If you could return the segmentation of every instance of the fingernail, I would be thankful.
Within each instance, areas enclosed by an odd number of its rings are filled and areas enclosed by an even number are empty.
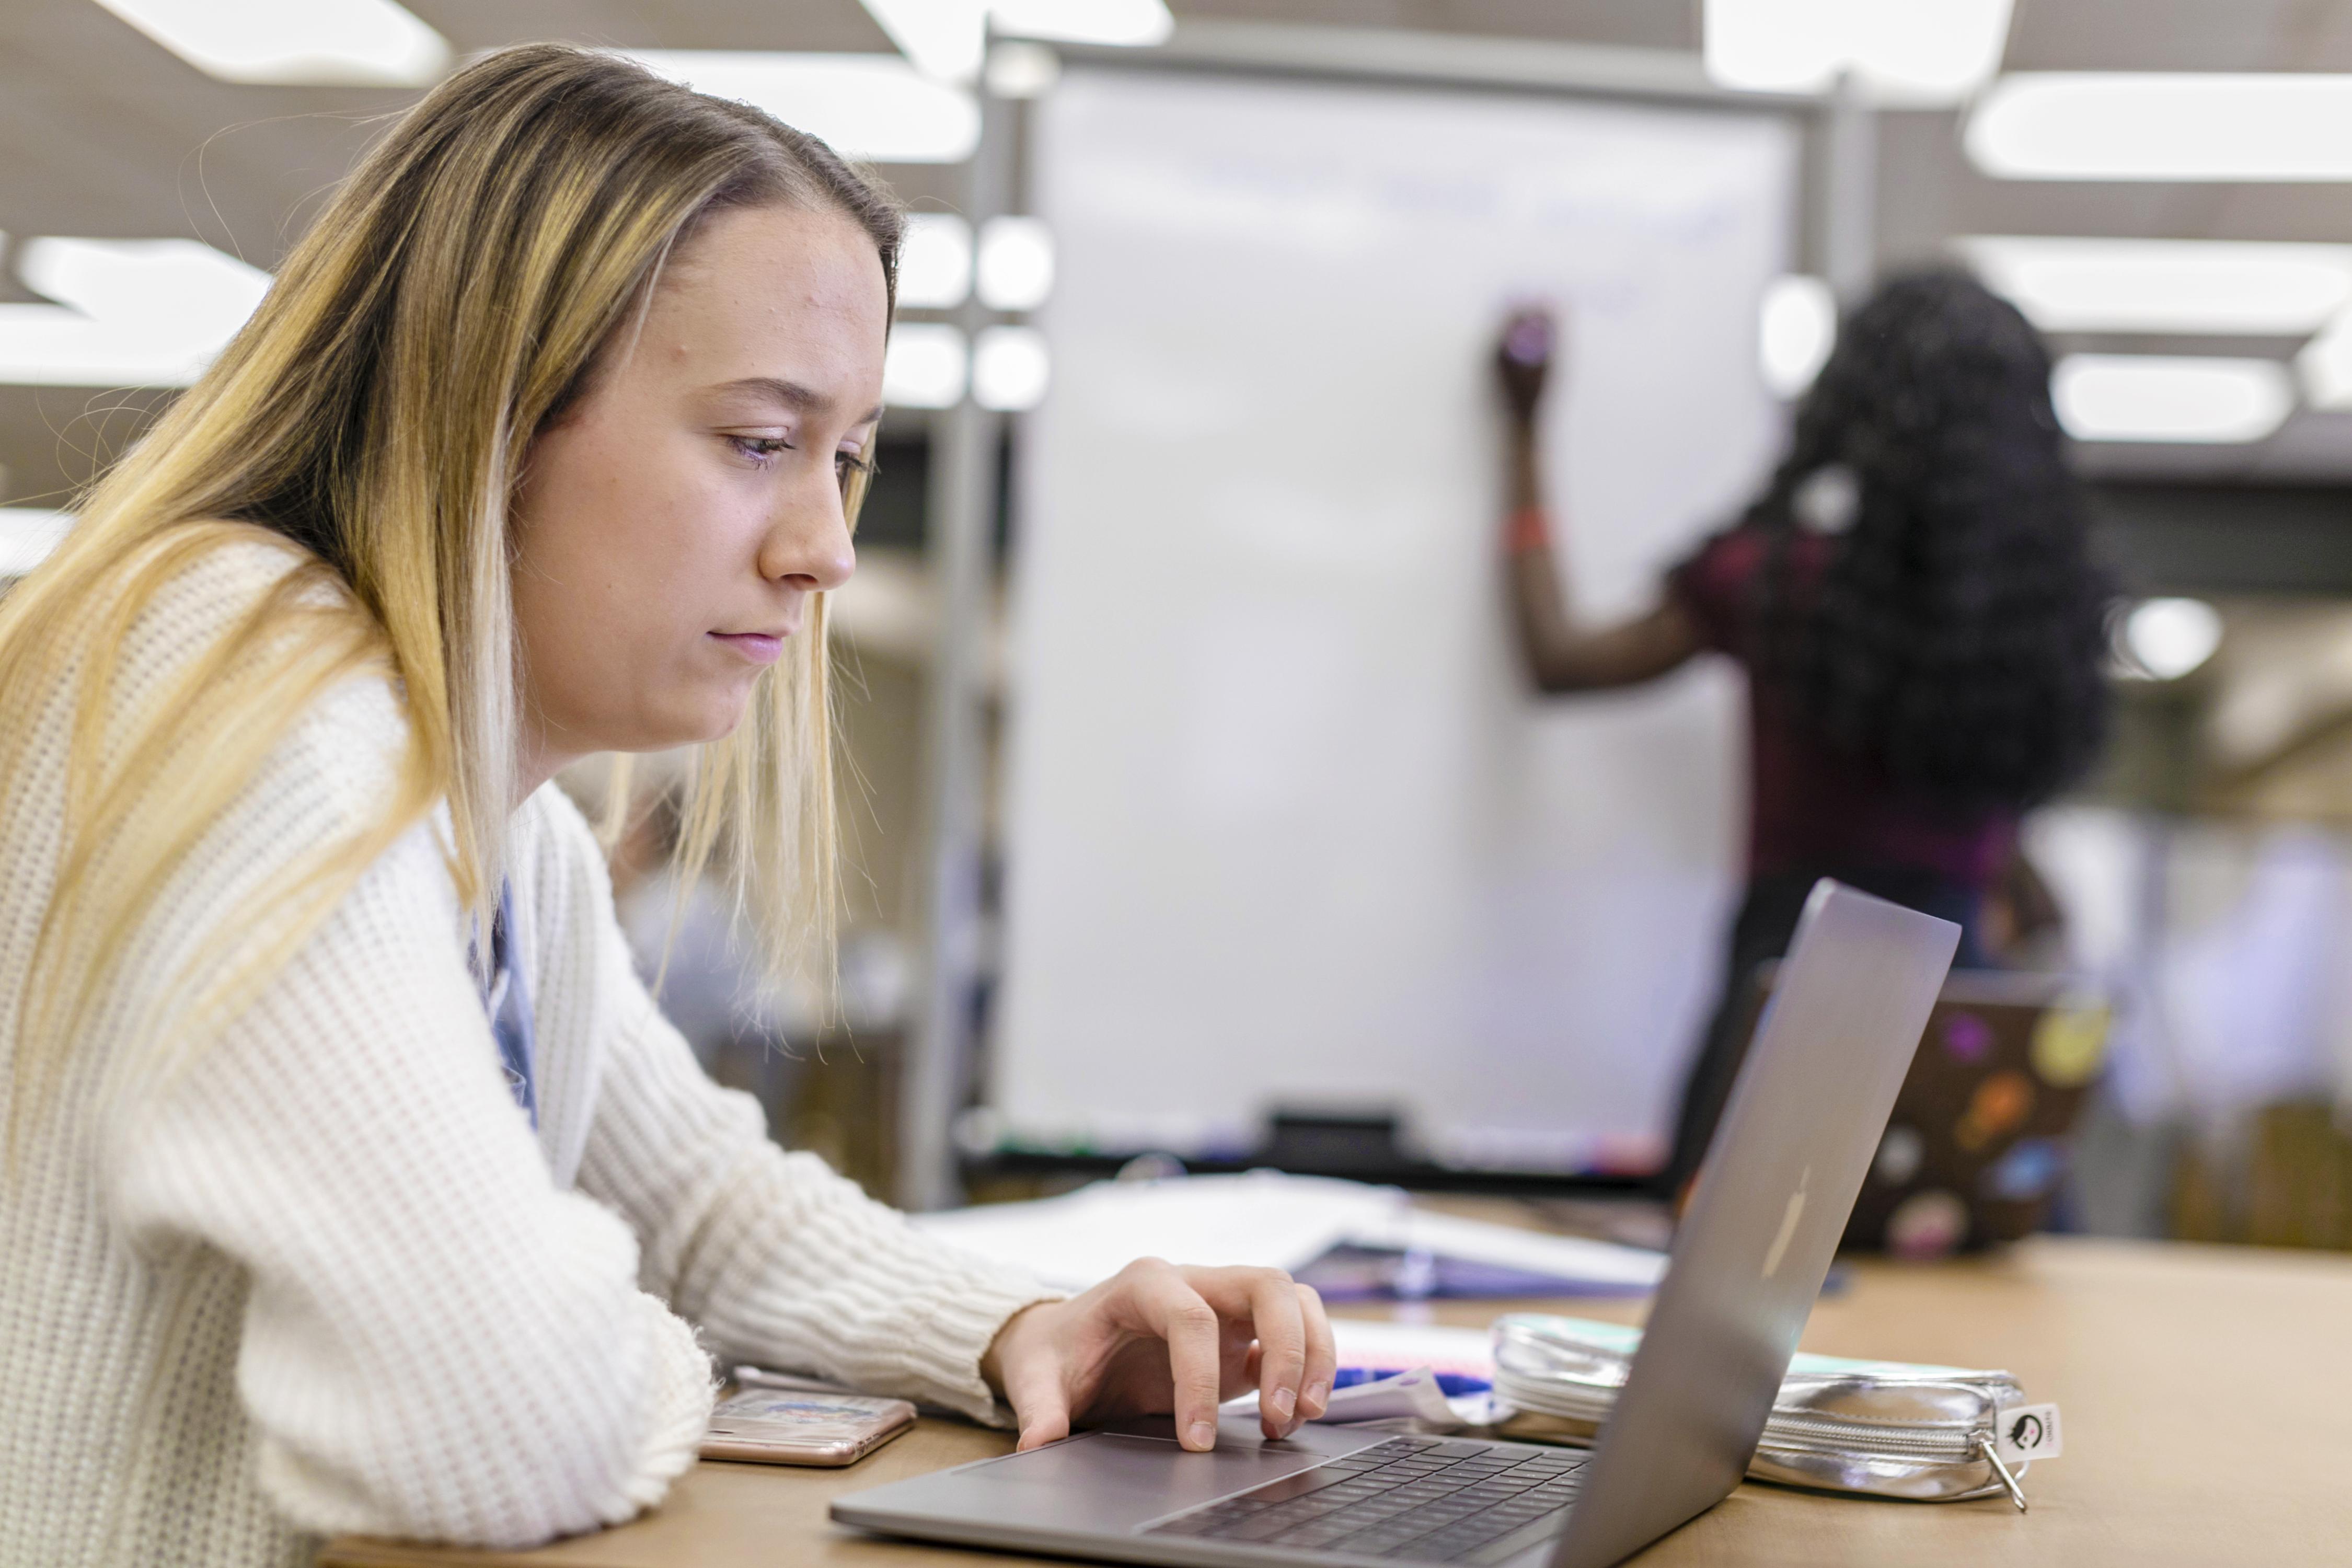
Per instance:
[[[1308,1385],[1303,1399],[1311,1415],[1319,1415],[1328,1409],[1331,1390],[1328,1382],[1318,1381]]]
[[[1275,1390],[1270,1401],[1272,1406],[1278,1415],[1286,1420],[1293,1415],[1297,1405],[1297,1397],[1292,1390],[1285,1387]]]
[[[1215,1437],[1215,1427],[1213,1423],[1204,1420],[1193,1422],[1186,1430],[1185,1440],[1186,1446],[1195,1450],[1206,1450],[1213,1447]]]

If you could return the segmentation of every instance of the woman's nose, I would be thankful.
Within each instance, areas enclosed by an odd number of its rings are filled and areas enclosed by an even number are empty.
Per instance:
[[[844,585],[856,570],[855,544],[843,514],[837,493],[829,493],[827,500],[814,506],[790,508],[773,521],[763,542],[759,567],[768,580],[812,592],[829,591]]]

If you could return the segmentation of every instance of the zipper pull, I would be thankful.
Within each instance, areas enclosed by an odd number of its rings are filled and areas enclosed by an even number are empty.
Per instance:
[[[2020,1512],[2028,1511],[2027,1500],[2017,1479],[1998,1454],[1994,1437],[1990,1434],[1978,1434],[1977,1441],[1979,1451],[1993,1470]]]

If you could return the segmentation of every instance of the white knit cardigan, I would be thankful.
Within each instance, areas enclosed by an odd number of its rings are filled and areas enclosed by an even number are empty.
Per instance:
[[[58,1102],[33,1125],[0,1189],[0,1564],[245,1564],[305,1563],[321,1533],[351,1531],[512,1548],[620,1521],[654,1503],[692,1458],[712,1397],[710,1350],[995,1417],[977,1364],[1004,1319],[1046,1293],[1032,1281],[932,1243],[821,1163],[771,1143],[754,1101],[712,1085],[634,975],[591,832],[560,792],[541,789],[513,820],[514,961],[534,1002],[540,1123],[535,1136],[510,1096],[466,959],[459,904],[430,823],[384,854],[237,1024],[177,1076],[142,1072],[124,1054],[142,985],[302,845],[351,825],[384,795],[404,730],[396,697],[383,680],[352,680],[308,712],[169,885],[97,1024],[74,1042]],[[59,847],[67,698],[0,721],[35,724],[35,764],[0,815],[0,1065],[5,1065]],[[133,630],[122,700],[132,703],[228,623],[286,564],[282,552],[256,543],[213,552],[180,576]]]

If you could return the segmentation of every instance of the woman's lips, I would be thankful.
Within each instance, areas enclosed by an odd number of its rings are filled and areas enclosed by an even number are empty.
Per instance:
[[[784,638],[779,635],[761,633],[743,633],[730,634],[712,632],[711,637],[733,649],[751,663],[764,665],[772,664],[781,657]]]

